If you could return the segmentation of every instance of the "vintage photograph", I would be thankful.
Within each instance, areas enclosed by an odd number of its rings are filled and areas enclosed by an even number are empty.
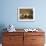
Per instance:
[[[26,8],[28,7],[20,7],[22,8],[18,8],[18,21],[34,21],[35,17],[35,9],[30,7]]]

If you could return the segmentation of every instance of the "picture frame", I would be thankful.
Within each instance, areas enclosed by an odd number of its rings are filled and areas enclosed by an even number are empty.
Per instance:
[[[18,16],[17,20],[18,18],[18,21],[35,21],[35,8],[31,7],[19,7],[17,12]]]

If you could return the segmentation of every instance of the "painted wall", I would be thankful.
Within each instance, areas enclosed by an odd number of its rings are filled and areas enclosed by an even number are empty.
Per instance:
[[[10,25],[8,24],[12,24],[17,28],[21,28],[19,29],[24,28],[30,28],[28,27],[32,28],[30,27],[34,28],[39,27],[39,26],[45,28],[46,28],[46,7],[45,3],[46,5],[46,0],[0,0],[0,9],[1,7],[0,12],[1,10],[0,19],[0,25],[4,27],[5,26]],[[17,17],[17,8],[20,7],[34,7],[35,8],[35,12],[36,20],[33,22],[29,21],[31,22],[18,22]]]

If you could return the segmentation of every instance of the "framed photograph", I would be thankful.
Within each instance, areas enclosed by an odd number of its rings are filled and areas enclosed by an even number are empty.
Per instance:
[[[17,12],[18,16],[18,21],[34,21],[35,19],[35,8],[31,7],[19,7]]]

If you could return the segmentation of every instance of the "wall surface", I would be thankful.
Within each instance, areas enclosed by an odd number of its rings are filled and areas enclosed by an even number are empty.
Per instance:
[[[15,28],[25,29],[23,28],[33,28],[42,27],[40,28],[44,29],[45,33],[46,32],[45,28],[46,30],[46,0],[0,0],[0,30],[1,32],[3,28],[9,26],[7,25],[12,24],[16,27]],[[20,7],[31,7],[35,8],[35,18],[36,16],[35,21],[31,22],[33,21],[27,22],[19,22],[17,19],[17,8]]]

